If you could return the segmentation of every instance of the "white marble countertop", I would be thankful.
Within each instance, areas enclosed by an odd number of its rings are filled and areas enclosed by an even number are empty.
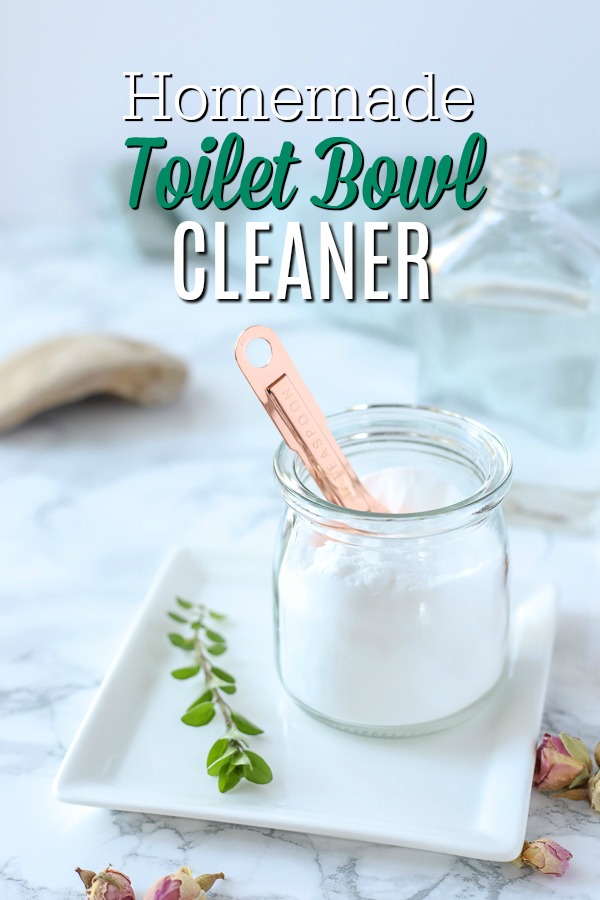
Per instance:
[[[214,900],[398,900],[553,897],[592,900],[600,894],[600,819],[582,804],[533,796],[527,837],[551,836],[573,852],[571,868],[562,880],[510,866],[292,833],[67,806],[52,799],[51,781],[117,645],[168,548],[186,539],[226,549],[270,547],[281,507],[271,473],[271,457],[278,438],[234,365],[231,351],[239,330],[257,320],[276,326],[297,358],[311,359],[305,376],[327,412],[358,403],[413,400],[414,361],[411,353],[372,335],[340,329],[310,304],[183,304],[173,293],[170,267],[107,252],[102,229],[70,239],[6,236],[0,275],[0,354],[53,334],[99,328],[158,342],[188,360],[193,378],[183,400],[167,408],[147,410],[99,399],[43,417],[0,440],[0,596],[2,615],[0,670],[0,794],[3,814],[0,829],[0,894],[3,900],[82,897],[73,867],[100,868],[109,862],[129,873],[141,894],[156,876],[188,863],[197,871],[225,870],[227,878],[210,893]],[[544,725],[549,731],[567,730],[592,744],[599,739],[600,540],[519,531],[512,534],[513,549],[556,580],[560,588],[559,627]]]

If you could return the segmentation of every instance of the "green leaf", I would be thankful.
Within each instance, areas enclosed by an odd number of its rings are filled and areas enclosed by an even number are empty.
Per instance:
[[[198,674],[200,670],[200,666],[196,664],[196,666],[180,668],[172,671],[171,674],[174,678],[181,680],[187,679],[193,677]]]
[[[226,643],[226,639],[220,634],[210,629],[206,628],[206,634],[208,639],[216,643]]]
[[[223,768],[229,765],[232,756],[235,751],[232,749],[228,749],[223,755],[212,762],[211,765],[207,766],[207,774],[217,777]]]
[[[226,782],[229,774],[231,770],[230,764],[228,762],[220,768],[218,775],[218,785],[220,793],[226,791]]]
[[[220,770],[218,778],[218,787],[220,792],[224,793],[229,791],[237,785],[244,775],[244,770],[240,767],[229,767],[226,763]]]
[[[231,758],[236,752],[236,747],[230,743],[227,739],[222,738],[215,743],[209,752],[207,759],[207,773],[213,776],[218,775],[221,769]]]
[[[191,627],[194,631],[198,631],[202,626],[203,623],[200,621],[195,621],[191,623]]]
[[[255,735],[262,734],[264,731],[240,714],[231,712],[231,717],[237,728],[243,733],[249,735]]]
[[[232,758],[231,763],[232,766],[237,766],[244,767],[251,764],[249,758],[246,753],[242,750],[238,750]]]
[[[223,621],[227,618],[225,614],[223,614],[213,611],[209,611],[209,616],[218,621]]]
[[[223,654],[227,649],[226,645],[221,643],[222,644],[217,644],[211,645],[207,647],[207,651],[212,655],[217,656]]]
[[[212,666],[211,670],[213,674],[223,681],[231,683],[235,683],[235,678],[229,673],[222,669],[215,666]]]
[[[272,772],[265,760],[257,754],[247,750],[246,754],[250,760],[250,766],[245,766],[244,771],[244,777],[250,782],[258,784],[266,784],[272,781],[273,777]]]
[[[179,623],[185,624],[189,621],[186,618],[175,612],[171,611],[170,610],[167,614],[170,618]]]
[[[184,609],[190,609],[194,606],[193,605],[190,601],[185,600],[180,597],[176,597],[176,601],[179,606]]]
[[[212,690],[207,690],[190,705],[187,710],[188,711],[192,709],[202,703],[204,703],[212,699]]]
[[[215,709],[212,702],[204,702],[195,706],[184,714],[181,719],[185,724],[196,727],[207,724],[215,717]]]
[[[206,685],[210,688],[215,688],[227,694],[232,694],[236,692],[236,686],[229,681],[225,681],[217,675],[214,668],[211,671],[211,676]]]
[[[230,741],[224,737],[217,740],[210,749],[207,758],[207,766],[210,766],[216,759],[220,758],[230,745]]]
[[[591,762],[590,753],[586,745],[578,738],[574,738],[562,731],[559,736],[569,754],[584,765],[588,766]]]
[[[195,641],[192,639],[187,639],[183,636],[177,633],[169,633],[168,637],[172,644],[177,647],[181,649],[188,650],[193,650],[195,646]]]

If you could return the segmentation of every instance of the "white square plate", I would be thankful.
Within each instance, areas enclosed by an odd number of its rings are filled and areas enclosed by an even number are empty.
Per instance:
[[[55,795],[64,802],[236,823],[372,841],[493,860],[511,860],[521,851],[529,806],[535,746],[541,719],[551,656],[555,614],[554,588],[513,579],[514,608],[510,674],[485,707],[468,721],[438,734],[404,739],[378,739],[344,733],[312,719],[289,699],[277,679],[273,655],[271,571],[268,562],[246,558],[220,558],[186,547],[173,553],[163,566],[127,638],[114,661],[63,762],[55,783]],[[208,748],[221,735],[222,725],[216,717],[210,725],[195,729],[180,723],[180,716],[200,692],[199,678],[176,682],[169,670],[185,664],[185,654],[171,646],[166,636],[173,624],[165,615],[177,595],[201,600],[230,618],[224,625],[230,646],[222,664],[235,675],[239,685],[233,706],[265,729],[265,734],[250,739],[251,747],[268,761],[275,775],[272,784],[260,787],[243,781],[232,792],[222,795],[204,767]]]

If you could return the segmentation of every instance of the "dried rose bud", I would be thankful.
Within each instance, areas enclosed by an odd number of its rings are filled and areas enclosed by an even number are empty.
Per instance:
[[[90,900],[135,900],[135,895],[132,888],[130,879],[119,871],[109,868],[95,874],[89,870],[82,870],[78,868],[76,870],[83,882]]]
[[[225,878],[222,872],[214,875],[204,875],[194,879],[190,868],[183,867],[177,872],[159,879],[148,891],[145,896],[145,900],[207,900],[206,890],[210,889],[217,879]]]
[[[563,876],[567,871],[572,854],[556,842],[549,839],[539,839],[531,843],[526,841],[519,857],[513,861],[514,866],[522,867],[528,865],[534,867],[543,874],[559,877]]]
[[[588,783],[588,793],[590,805],[595,811],[600,812],[600,771],[597,771],[590,779]]]
[[[592,764],[589,752],[586,746],[580,739],[571,737],[562,731],[558,736],[544,734],[542,741],[537,751],[533,783],[541,792],[550,792],[559,790],[576,788],[586,783],[590,776],[592,768]]]
[[[209,891],[214,885],[217,880],[221,880],[225,878],[224,874],[222,873],[209,874],[205,874],[196,878],[196,880],[200,887],[205,891]]]
[[[600,768],[600,743],[599,741],[595,748],[594,753],[594,757],[597,764]]]
[[[96,875],[96,873],[90,870],[84,870],[78,867],[75,870],[80,877],[82,881],[87,892],[88,892]]]

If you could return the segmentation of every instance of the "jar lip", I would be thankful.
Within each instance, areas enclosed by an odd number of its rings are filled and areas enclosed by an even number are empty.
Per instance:
[[[428,420],[431,424],[459,426],[465,429],[478,440],[482,447],[487,449],[493,461],[491,469],[478,489],[472,494],[462,500],[450,505],[433,509],[407,513],[381,513],[351,509],[332,503],[310,489],[299,476],[299,469],[303,464],[298,456],[282,441],[274,456],[274,471],[284,497],[293,505],[313,512],[317,511],[326,514],[328,519],[344,517],[356,522],[379,524],[386,522],[429,522],[433,524],[462,513],[472,513],[483,507],[489,511],[502,500],[509,488],[512,476],[512,461],[510,451],[502,439],[490,429],[476,420],[445,409],[415,404],[359,404],[327,416],[336,439],[335,424],[343,418],[356,413],[402,414],[417,421]]]

